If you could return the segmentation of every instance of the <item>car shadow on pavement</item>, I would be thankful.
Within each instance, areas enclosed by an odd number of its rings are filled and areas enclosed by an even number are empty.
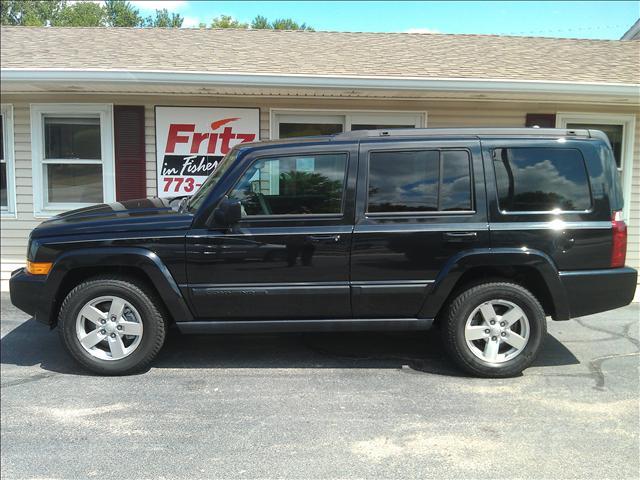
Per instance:
[[[163,348],[151,368],[359,368],[407,369],[412,371],[451,376],[464,376],[446,357],[437,330],[425,332],[357,332],[251,335],[183,335],[173,329],[169,334]],[[2,365],[31,366],[40,365],[42,369],[57,373],[91,375],[71,359],[62,346],[56,332],[30,319],[12,330],[0,341],[0,356]],[[578,364],[578,360],[568,349],[552,336],[548,334],[543,350],[534,364],[539,367]]]

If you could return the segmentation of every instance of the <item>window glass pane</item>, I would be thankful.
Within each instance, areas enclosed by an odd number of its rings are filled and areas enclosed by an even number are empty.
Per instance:
[[[46,117],[44,121],[45,135],[45,159],[101,159],[100,129],[100,122],[99,118],[76,118],[54,117]]]
[[[445,150],[441,152],[443,173],[442,174],[442,182],[440,194],[440,210],[446,211],[461,210],[471,210],[471,186],[470,159],[467,151]]]
[[[304,136],[328,135],[340,133],[344,130],[342,124],[305,123],[279,123],[279,138],[283,139],[288,138]]]
[[[437,204],[439,173],[439,155],[437,151],[423,151],[405,152],[398,151],[394,152],[373,152],[370,156],[369,175],[368,212],[398,212],[421,211],[437,211]]]
[[[379,130],[394,129],[408,129],[415,128],[415,124],[407,125],[395,125],[373,124],[351,124],[351,131],[362,130],[376,130],[381,129]]]
[[[591,207],[591,198],[585,165],[581,153],[574,149],[534,148],[516,148],[512,149],[498,149],[494,151],[494,161],[500,209],[506,211],[542,211],[563,210],[567,211],[586,210]]]
[[[327,214],[341,213],[347,158],[346,154],[321,154],[283,157],[259,160],[247,171],[229,196],[240,200],[243,208],[243,215]]]
[[[612,147],[617,167],[621,169],[622,149],[623,125],[592,124],[580,123],[568,123],[566,128],[573,129],[591,129],[603,131],[608,137]]]
[[[0,163],[0,207],[4,209],[8,208],[7,185],[7,167],[6,163]]]
[[[64,164],[46,164],[45,169],[47,181],[47,186],[48,202],[53,203],[101,203],[103,200],[102,169],[102,165]]]

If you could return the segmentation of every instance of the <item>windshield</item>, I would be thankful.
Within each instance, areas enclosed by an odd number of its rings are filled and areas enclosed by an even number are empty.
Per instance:
[[[197,192],[191,197],[186,206],[186,210],[192,213],[198,210],[204,201],[226,171],[233,163],[238,154],[238,150],[232,150],[223,158],[218,166],[215,170],[205,181]]]

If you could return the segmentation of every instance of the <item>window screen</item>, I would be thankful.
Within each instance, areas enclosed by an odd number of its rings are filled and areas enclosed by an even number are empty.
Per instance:
[[[374,152],[370,153],[369,171],[368,212],[375,213],[449,211],[467,211],[472,209],[470,159],[468,152],[464,150],[398,151]]]
[[[347,154],[305,154],[301,155],[262,159],[256,161],[243,176],[229,196],[241,201],[244,216],[265,215],[335,214],[341,213],[347,162]]]
[[[81,118],[51,117],[45,117],[44,123],[45,133],[45,159],[101,159],[100,127],[100,119],[97,117]]]
[[[546,148],[506,148],[494,150],[493,154],[500,209],[504,211],[575,211],[588,210],[591,206],[591,198],[586,168],[581,153],[574,149]]]

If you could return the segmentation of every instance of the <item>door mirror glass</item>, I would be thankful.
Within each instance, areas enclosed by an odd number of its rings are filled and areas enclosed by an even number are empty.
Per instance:
[[[229,227],[239,222],[242,215],[241,208],[241,204],[239,200],[233,199],[225,198],[216,209],[214,212],[214,219],[217,226]]]

